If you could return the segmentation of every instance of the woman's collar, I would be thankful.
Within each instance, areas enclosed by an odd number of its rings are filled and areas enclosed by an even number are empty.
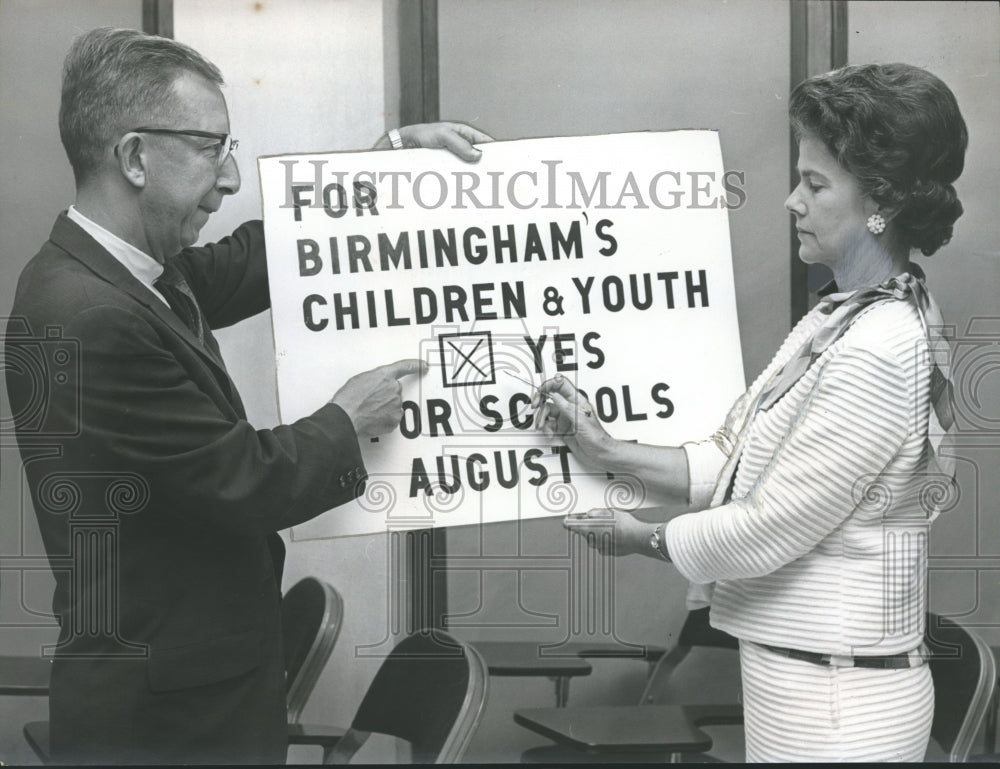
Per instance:
[[[921,267],[915,263],[909,262],[905,271],[879,284],[872,286],[860,287],[851,291],[840,291],[835,280],[831,280],[816,292],[820,302],[837,303],[842,302],[852,295],[860,291],[870,290],[875,288],[892,289],[899,285],[908,283],[911,278],[922,282],[925,281],[925,274]]]

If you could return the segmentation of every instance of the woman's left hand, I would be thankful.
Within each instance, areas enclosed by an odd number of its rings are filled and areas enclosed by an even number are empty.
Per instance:
[[[470,162],[478,161],[482,151],[472,145],[494,141],[489,135],[469,125],[452,122],[439,122],[437,123],[415,124],[401,127],[398,129],[404,148],[440,148],[448,150],[461,159]],[[386,134],[375,145],[374,149],[388,149],[391,145]]]
[[[612,471],[611,462],[618,442],[605,431],[588,399],[562,375],[557,375],[537,388],[532,399],[532,406],[537,409],[534,420],[536,429],[551,437],[558,437],[566,444],[575,458],[587,467]]]
[[[649,538],[655,524],[644,523],[625,511],[597,508],[583,513],[568,515],[563,519],[563,526],[573,532],[585,537],[589,546],[606,555],[622,556],[639,553],[646,554],[650,551]]]

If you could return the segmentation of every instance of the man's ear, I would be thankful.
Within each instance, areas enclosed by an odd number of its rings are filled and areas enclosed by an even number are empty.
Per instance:
[[[144,143],[139,133],[128,133],[123,136],[115,146],[114,150],[120,171],[125,179],[136,188],[143,188],[146,184],[146,157]]]

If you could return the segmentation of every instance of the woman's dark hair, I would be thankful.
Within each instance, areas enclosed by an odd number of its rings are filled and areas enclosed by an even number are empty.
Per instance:
[[[928,256],[950,240],[954,223],[964,211],[952,184],[962,173],[968,138],[967,130],[953,93],[938,77],[918,67],[897,63],[850,66],[804,80],[792,91],[789,108],[791,124],[797,139],[810,134],[823,142],[841,165],[858,180],[863,191],[880,205],[899,211],[893,221],[902,242]]]

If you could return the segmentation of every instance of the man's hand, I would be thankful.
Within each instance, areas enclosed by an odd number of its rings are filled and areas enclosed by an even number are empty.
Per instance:
[[[398,129],[404,148],[441,148],[449,150],[459,158],[468,162],[475,162],[481,157],[481,151],[473,146],[473,144],[493,141],[492,137],[468,125],[450,122],[406,125]],[[391,145],[386,134],[375,144],[374,149],[389,149]]]
[[[331,400],[342,408],[350,418],[359,439],[375,437],[392,431],[398,426],[402,418],[402,407],[400,378],[410,374],[425,374],[428,368],[426,363],[418,359],[406,359],[380,366],[352,377],[338,390]]]

